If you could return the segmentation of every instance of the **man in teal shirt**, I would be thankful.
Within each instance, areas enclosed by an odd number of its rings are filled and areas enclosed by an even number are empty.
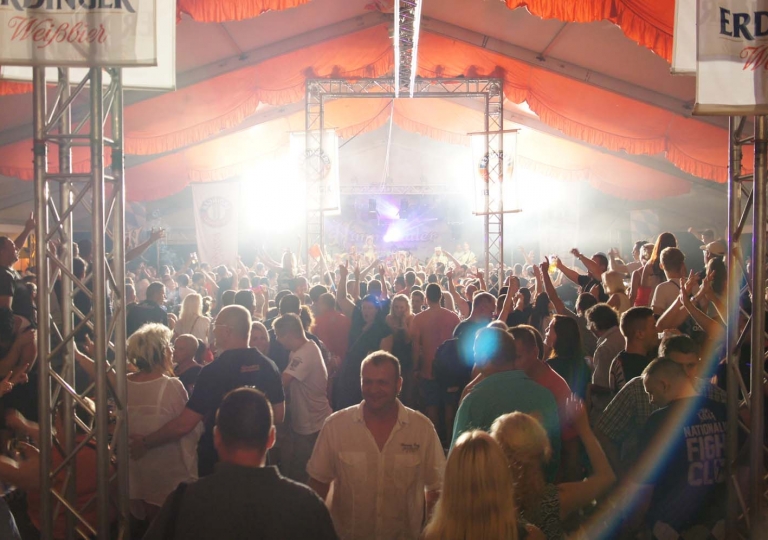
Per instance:
[[[458,409],[454,425],[451,447],[463,432],[475,429],[489,430],[492,424],[499,416],[518,411],[532,415],[540,421],[547,432],[552,449],[552,458],[546,469],[548,479],[553,480],[559,466],[561,440],[560,433],[560,422],[555,398],[549,390],[535,382],[516,366],[515,339],[508,333],[498,328],[488,328],[478,331],[474,347],[476,363],[482,370],[481,374],[468,385],[465,396]]]

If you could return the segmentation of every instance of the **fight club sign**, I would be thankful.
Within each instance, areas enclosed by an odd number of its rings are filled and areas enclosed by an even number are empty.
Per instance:
[[[694,114],[714,114],[729,115],[736,114],[758,115],[768,114],[768,0],[699,0],[697,10],[697,101]]]
[[[0,0],[0,64],[42,66],[105,66],[116,67],[153,66],[157,64],[156,13],[156,0]]]

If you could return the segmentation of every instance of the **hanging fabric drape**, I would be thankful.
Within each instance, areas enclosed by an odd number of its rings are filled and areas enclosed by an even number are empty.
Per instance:
[[[269,11],[280,11],[306,4],[311,0],[178,0],[177,11],[188,15],[197,22],[213,22],[238,21],[253,18]]]
[[[509,9],[526,8],[534,15],[546,19],[557,19],[562,21],[585,23],[606,20],[616,24],[628,38],[652,50],[670,63],[672,52],[672,39],[674,23],[674,0],[504,0]]]
[[[172,154],[127,170],[127,197],[134,201],[155,200],[180,191],[190,183],[218,181],[249,174],[261,160],[273,159],[277,155],[288,151],[290,133],[303,130],[304,113],[297,113],[290,116],[264,123],[250,129],[200,144],[182,152]],[[689,192],[690,184],[681,179],[560,138],[524,129],[518,136],[518,166],[563,181],[588,181],[596,188],[626,200],[645,200],[680,195]],[[446,99],[402,99],[395,102],[394,122],[403,129],[431,137],[444,142],[468,144],[467,133],[482,131],[483,114]],[[389,99],[344,99],[329,102],[326,107],[326,126],[335,128],[348,139],[374,130],[386,123],[389,113]]]

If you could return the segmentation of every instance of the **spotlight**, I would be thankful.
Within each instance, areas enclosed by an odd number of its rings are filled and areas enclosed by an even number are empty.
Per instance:
[[[378,211],[377,210],[377,204],[375,199],[369,199],[368,204],[369,208],[368,209],[368,219],[378,219],[379,215]]]

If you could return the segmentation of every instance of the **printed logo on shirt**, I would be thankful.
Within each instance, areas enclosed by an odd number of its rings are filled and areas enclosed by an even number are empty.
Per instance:
[[[401,443],[401,448],[402,452],[407,453],[413,453],[417,452],[420,448],[420,445],[417,443],[408,444],[404,443]]]
[[[243,366],[240,368],[240,372],[243,373],[255,372],[260,370],[260,365],[256,364],[254,365],[249,365]]]
[[[294,370],[298,368],[303,362],[303,360],[299,357],[298,357],[293,360],[292,361],[290,365],[290,369]]]
[[[693,486],[705,486],[723,482],[725,473],[725,422],[714,422],[693,425],[684,427],[686,450],[688,465],[688,485]],[[699,417],[714,417],[713,413],[707,409],[702,409],[699,413]]]

